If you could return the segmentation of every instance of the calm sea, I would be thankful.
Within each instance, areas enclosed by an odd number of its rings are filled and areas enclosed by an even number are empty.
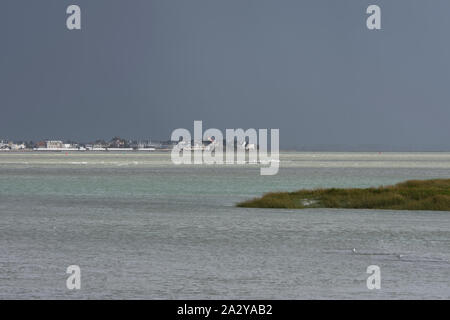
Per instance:
[[[413,212],[403,211],[315,209],[299,210],[246,209],[234,207],[236,203],[272,191],[324,187],[365,187],[391,184],[409,179],[450,178],[450,153],[282,153],[280,173],[275,176],[261,176],[256,165],[232,166],[173,166],[168,153],[4,153],[0,154],[0,299],[13,298],[69,298],[196,299],[301,299],[305,298],[362,299],[450,298],[450,212]],[[77,264],[81,269],[81,290],[66,289],[66,267]],[[381,290],[367,290],[368,265],[379,265],[381,272]]]

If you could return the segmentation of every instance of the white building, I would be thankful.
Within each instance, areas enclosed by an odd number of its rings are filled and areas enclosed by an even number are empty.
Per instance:
[[[47,149],[61,149],[65,147],[65,146],[62,141],[54,140],[48,140],[50,141],[46,141],[46,145]]]
[[[23,144],[10,144],[10,149],[13,150],[22,150],[26,149],[26,148],[25,144],[21,143]]]

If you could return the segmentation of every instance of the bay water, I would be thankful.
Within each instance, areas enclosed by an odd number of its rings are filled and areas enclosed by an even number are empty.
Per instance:
[[[0,299],[293,299],[450,299],[450,212],[326,209],[291,210],[237,208],[236,203],[273,191],[292,191],[305,188],[360,187],[387,185],[411,179],[450,178],[450,153],[317,153],[283,152],[280,156],[280,172],[274,176],[261,176],[258,165],[173,165],[169,153],[148,152],[104,153],[75,152],[71,153],[1,152],[0,157]],[[68,265],[78,265],[81,269],[81,290],[68,290],[66,285]],[[381,273],[381,289],[369,290],[366,284],[369,265],[379,265]]]

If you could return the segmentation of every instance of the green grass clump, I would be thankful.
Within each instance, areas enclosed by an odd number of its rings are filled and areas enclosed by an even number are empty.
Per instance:
[[[339,208],[372,209],[415,210],[450,211],[450,179],[435,179],[431,180],[412,180],[404,182],[391,186],[383,186],[375,188],[366,188],[362,189],[354,188],[339,189],[335,188],[325,189],[305,190],[301,190],[294,192],[285,192],[269,193],[259,198],[254,199],[237,204],[238,207],[259,208],[281,208],[292,209],[315,208]]]

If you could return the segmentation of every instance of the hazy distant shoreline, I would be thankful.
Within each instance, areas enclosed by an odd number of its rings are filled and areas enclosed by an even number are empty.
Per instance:
[[[364,150],[327,150],[329,149],[306,150],[282,149],[278,152],[289,153],[361,153],[382,154],[405,153],[450,153],[450,150],[390,150],[386,151]],[[33,150],[29,149],[21,150],[10,150],[0,149],[0,154],[5,153],[44,153],[42,154],[51,153],[65,153],[63,152],[72,153],[146,153],[169,152],[173,150],[171,149],[141,150],[76,150]]]

